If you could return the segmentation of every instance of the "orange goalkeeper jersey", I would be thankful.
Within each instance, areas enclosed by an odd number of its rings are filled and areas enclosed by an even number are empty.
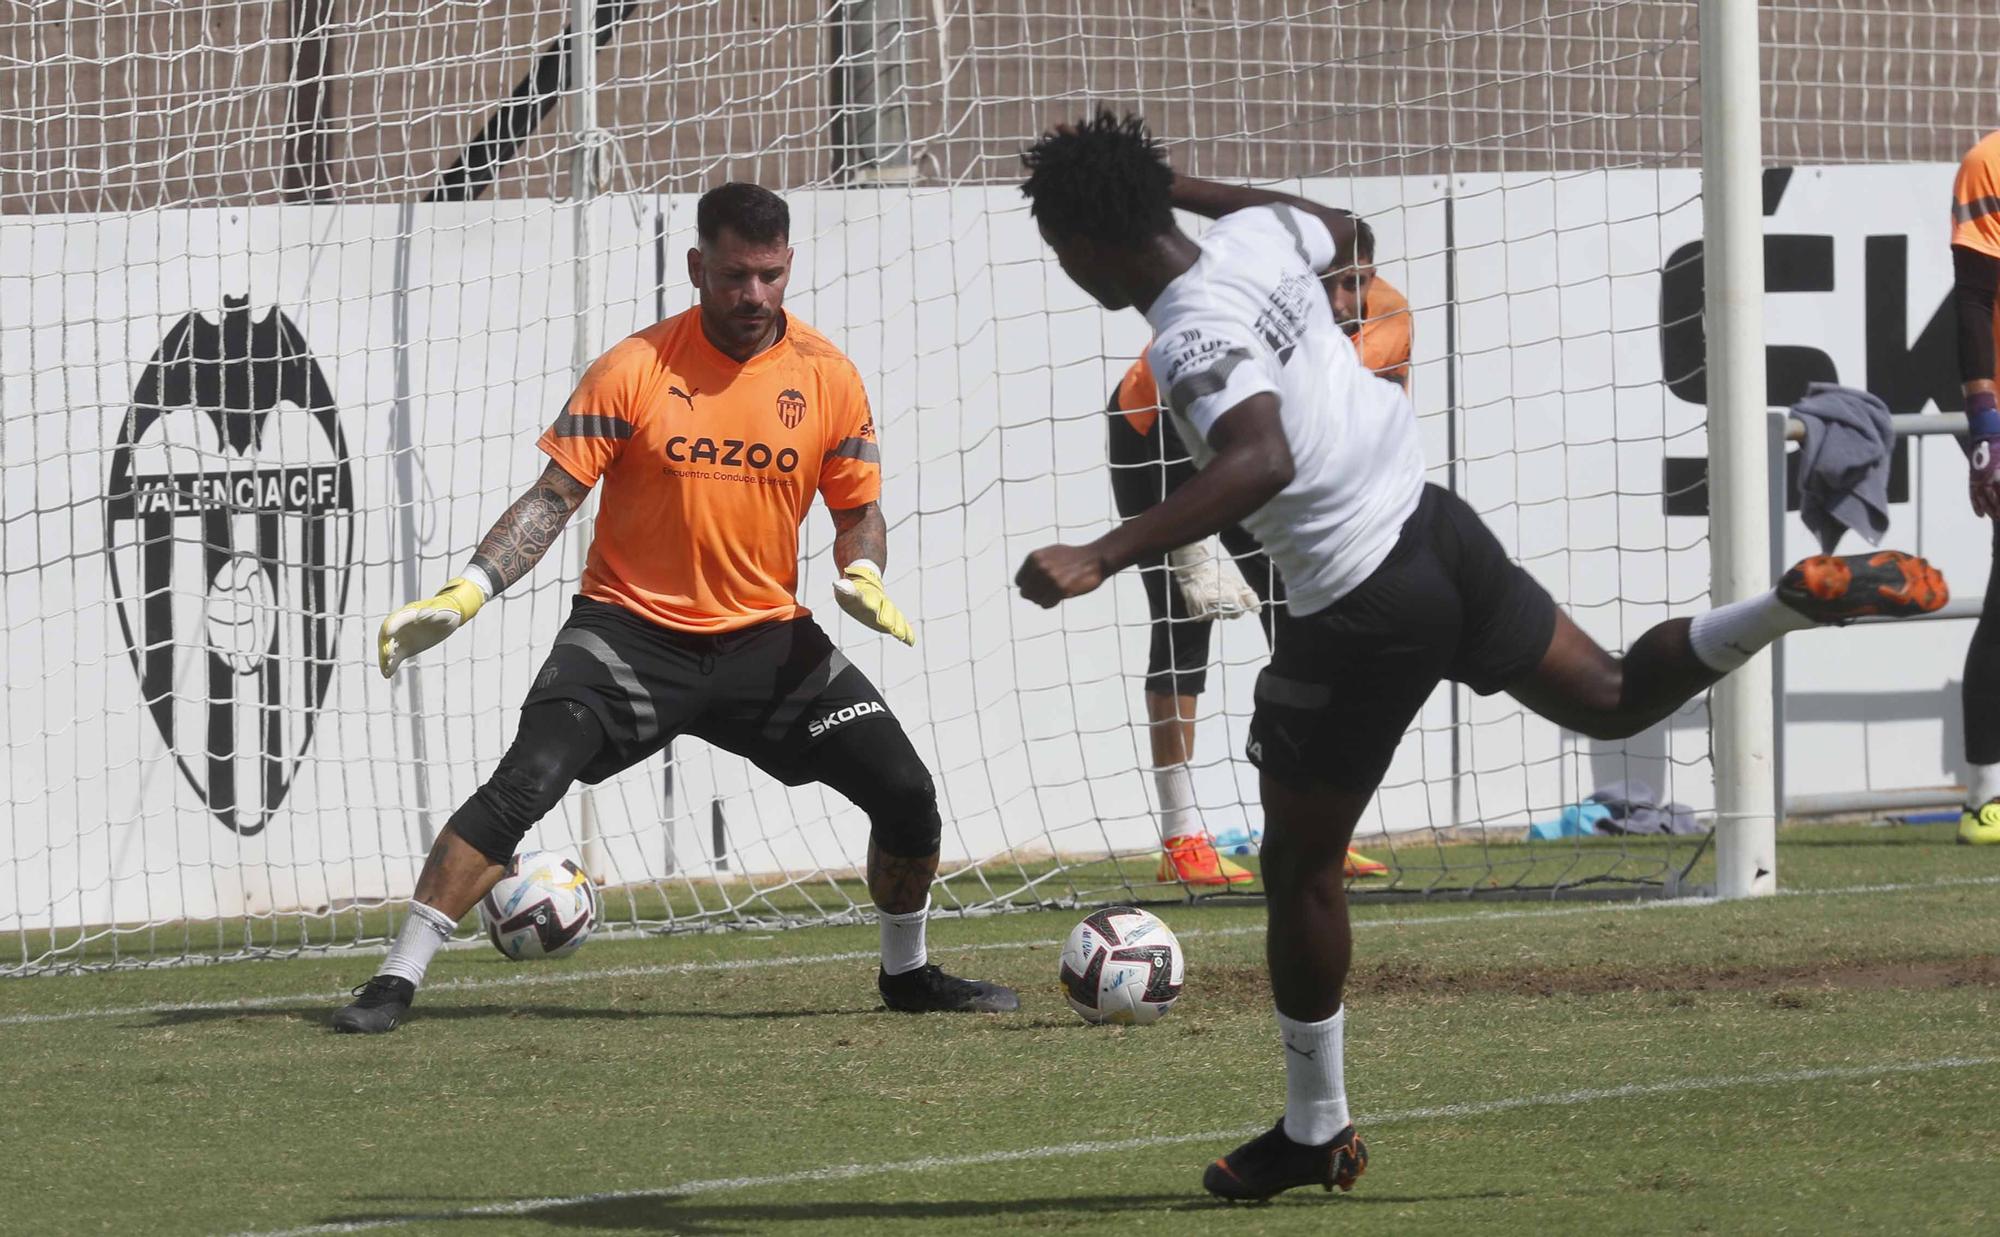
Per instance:
[[[1378,277],[1368,289],[1367,315],[1353,340],[1363,365],[1381,377],[1407,388],[1413,338],[1412,319],[1407,299],[1397,289]],[[1144,352],[1128,369],[1115,392],[1115,406],[1140,435],[1149,434],[1161,410],[1157,387]]]
[[[1954,181],[1951,243],[2000,259],[2000,131],[1995,131],[1976,144],[1962,159]]]
[[[1354,339],[1362,365],[1381,377],[1407,388],[1413,338],[1412,316],[1407,298],[1397,289],[1377,276],[1369,288],[1366,304],[1366,315]]]
[[[679,631],[715,633],[809,614],[795,597],[799,528],[818,492],[834,510],[878,501],[881,486],[878,444],[863,384],[853,364],[827,339],[793,316],[779,342],[746,363],[727,358],[706,339],[696,307],[627,338],[592,365],[538,446],[576,480],[604,488],[582,584],[583,593]]]
[[[1974,146],[1962,159],[1954,181],[1952,246],[1960,246],[2000,260],[2000,131],[1994,131]],[[1992,329],[1996,355],[2000,355],[2000,313],[1995,313]]]

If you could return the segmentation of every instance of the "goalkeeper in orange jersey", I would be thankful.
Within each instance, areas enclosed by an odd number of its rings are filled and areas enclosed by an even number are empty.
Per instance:
[[[1162,849],[1157,879],[1205,888],[1250,883],[1253,874],[1221,854],[1199,818],[1189,764],[1194,753],[1196,703],[1205,688],[1213,620],[1258,612],[1269,644],[1275,603],[1283,603],[1283,583],[1255,538],[1235,524],[1219,534],[1221,552],[1208,540],[1172,552],[1139,572],[1152,621],[1145,695]],[[1135,360],[1110,396],[1108,446],[1114,500],[1121,519],[1133,519],[1148,510],[1191,478],[1196,470],[1170,419],[1163,417],[1151,368],[1144,355]],[[1407,389],[1412,342],[1411,315],[1403,294],[1376,275],[1373,230],[1357,219],[1356,261],[1321,277],[1336,322],[1354,344],[1364,368]],[[1387,876],[1387,866],[1350,848],[1345,869],[1349,877]]]
[[[2000,130],[1975,145],[1962,160],[1955,180],[1951,242],[1959,361],[1969,432],[1966,442],[1971,506],[1976,514],[1993,521],[1994,565],[2000,568],[2000,408],[1996,408],[1996,340],[2000,340],[2000,318],[1995,315],[1996,289],[2000,289]],[[1967,796],[1957,835],[1960,843],[2000,845],[2000,570],[1990,569],[1983,609],[1968,647],[1962,683],[1965,754],[1969,767]]]
[[[390,1032],[406,1016],[430,959],[461,918],[495,884],[526,833],[579,778],[594,784],[657,752],[684,733],[745,757],[788,786],[817,781],[840,792],[870,817],[867,880],[880,925],[879,993],[890,1010],[1004,1012],[1019,1008],[1011,989],[948,975],[928,960],[924,930],[942,831],[933,781],[902,727],[871,683],[832,643],[795,596],[799,527],[819,494],[834,522],[835,601],[856,620],[911,645],[916,637],[883,588],[887,541],[876,430],[858,371],[830,341],[782,309],[792,263],[787,206],[772,192],[735,182],[706,193],[697,204],[698,245],[687,257],[700,305],[625,339],[592,365],[537,446],[550,458],[540,478],[486,534],[465,572],[435,597],[406,606],[383,622],[378,645],[383,675],[448,635],[538,562],[595,483],[605,487],[580,592],[520,710],[518,736],[488,780],[453,815],[425,861],[402,932],[380,969],[332,1019],[340,1032]]]

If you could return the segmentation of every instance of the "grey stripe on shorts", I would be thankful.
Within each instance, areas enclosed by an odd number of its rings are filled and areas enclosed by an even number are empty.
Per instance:
[[[798,685],[773,711],[765,729],[767,736],[780,737],[787,733],[807,706],[820,696],[834,679],[850,667],[851,663],[838,648],[831,650],[827,659],[804,677]]]
[[[1332,702],[1332,688],[1326,685],[1298,681],[1276,675],[1267,667],[1258,674],[1253,693],[1256,700],[1283,707],[1302,709],[1321,709]]]
[[[614,681],[627,695],[633,714],[635,740],[648,741],[659,731],[658,715],[652,698],[644,689],[633,669],[600,635],[588,630],[567,629],[558,636],[556,643],[573,645],[594,657],[606,666]]]

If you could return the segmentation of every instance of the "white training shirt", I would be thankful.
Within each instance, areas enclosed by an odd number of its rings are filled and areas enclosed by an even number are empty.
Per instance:
[[[1294,463],[1295,477],[1279,494],[1242,521],[1282,572],[1293,614],[1308,614],[1329,606],[1366,579],[1387,557],[1422,494],[1423,466],[1414,414],[1401,387],[1368,373],[1335,322],[1317,274],[1330,268],[1335,258],[1334,240],[1318,217],[1290,206],[1272,204],[1223,216],[1201,239],[1199,261],[1169,284],[1145,314],[1156,333],[1148,354],[1164,406],[1175,419],[1197,468],[1214,458],[1207,436],[1221,416],[1258,393],[1275,393]]]

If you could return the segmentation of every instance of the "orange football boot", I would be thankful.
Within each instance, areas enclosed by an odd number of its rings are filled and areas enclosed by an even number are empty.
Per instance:
[[[1776,589],[1779,599],[1789,607],[1820,624],[1843,624],[1864,616],[1906,617],[1938,610],[1949,601],[1949,590],[1940,572],[1925,559],[1896,551],[1877,552],[1844,556],[1819,555],[1802,561],[1787,571]]]
[[[1194,835],[1165,838],[1156,877],[1159,883],[1179,882],[1190,886],[1209,887],[1247,884],[1255,879],[1254,874],[1220,855],[1206,836]]]

